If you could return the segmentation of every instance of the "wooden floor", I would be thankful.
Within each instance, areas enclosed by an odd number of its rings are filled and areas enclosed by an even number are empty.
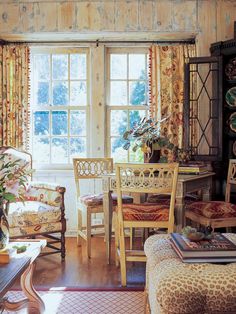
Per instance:
[[[62,262],[59,254],[41,257],[37,259],[36,266],[34,273],[33,284],[38,288],[66,287],[89,288],[120,288],[120,270],[115,266],[114,259],[114,249],[112,252],[112,265],[106,265],[105,250],[105,245],[103,237],[94,237],[92,240],[92,256],[90,260],[87,259],[85,245],[78,247],[76,243],[76,238],[66,238],[66,258],[64,262]],[[129,262],[127,272],[127,288],[140,288],[144,287],[145,279],[145,263],[135,263]],[[18,287],[19,283],[15,286]]]

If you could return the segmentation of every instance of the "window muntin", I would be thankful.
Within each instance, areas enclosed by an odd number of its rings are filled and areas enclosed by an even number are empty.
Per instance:
[[[148,50],[145,48],[126,48],[122,49],[110,48],[108,51],[108,56],[107,60],[108,64],[107,69],[107,99],[109,131],[108,150],[111,157],[113,157],[115,162],[139,161],[143,161],[143,153],[140,149],[134,153],[131,148],[127,151],[122,148],[124,142],[122,136],[125,131],[135,125],[143,117],[147,115],[148,93]]]
[[[51,167],[54,165],[65,167],[70,164],[74,155],[84,157],[87,155],[87,139],[89,94],[88,89],[89,84],[88,75],[89,62],[87,49],[79,48],[60,48],[51,48],[49,49],[33,49],[31,53],[31,64],[32,68],[31,87],[32,128],[31,129],[32,137],[31,148],[34,162],[36,166],[41,165]]]

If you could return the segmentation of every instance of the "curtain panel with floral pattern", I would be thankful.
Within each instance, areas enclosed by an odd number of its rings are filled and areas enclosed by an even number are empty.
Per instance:
[[[29,56],[30,54],[28,46],[24,45],[9,44],[0,46],[0,101],[1,105],[0,110],[0,146],[11,146],[28,150],[29,142],[29,126],[30,122],[29,105]]]
[[[187,58],[195,56],[195,45],[189,44],[179,44],[177,45],[170,45],[166,46],[154,45],[150,47],[149,54],[150,63],[149,76],[150,116],[155,119],[159,119],[170,116],[167,120],[161,124],[161,132],[163,136],[169,136],[171,142],[177,147],[181,148],[183,144],[183,107],[184,85],[184,64],[187,60]]]

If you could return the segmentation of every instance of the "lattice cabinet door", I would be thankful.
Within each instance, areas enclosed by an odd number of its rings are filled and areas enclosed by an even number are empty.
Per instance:
[[[190,58],[188,63],[185,66],[185,84],[184,107],[184,147],[192,149],[192,154],[195,160],[219,161],[222,157],[222,74],[222,61],[221,57],[199,57],[197,58]]]

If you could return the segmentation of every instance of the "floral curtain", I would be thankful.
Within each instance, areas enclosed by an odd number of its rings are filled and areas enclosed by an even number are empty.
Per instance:
[[[29,108],[29,47],[25,45],[16,45],[11,44],[0,46],[0,105],[1,103],[0,112],[0,146],[11,146],[28,150],[29,142],[29,125],[30,121]]]
[[[188,57],[192,57],[195,56],[195,45],[187,44],[181,44],[177,45],[172,45],[164,46],[154,45],[150,47],[149,55],[150,61],[149,81],[150,101],[150,116],[155,119],[161,120],[161,118],[170,117],[161,124],[161,132],[163,136],[169,136],[170,141],[177,147],[181,148],[183,144],[183,107],[184,85],[184,64]]]

